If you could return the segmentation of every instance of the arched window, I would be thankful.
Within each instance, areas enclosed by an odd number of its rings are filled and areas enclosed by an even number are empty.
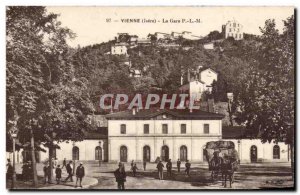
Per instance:
[[[161,160],[164,161],[168,161],[169,159],[169,147],[165,145],[164,145],[161,150]]]
[[[125,146],[121,146],[120,149],[120,161],[123,162],[127,162],[127,147]]]
[[[79,148],[76,146],[74,146],[72,150],[72,160],[79,160]]]
[[[276,144],[273,148],[273,159],[280,159],[280,147],[277,145]]]
[[[180,149],[180,160],[182,161],[186,161],[187,159],[187,147],[185,146],[181,146]]]
[[[150,147],[148,146],[144,146],[143,149],[143,161],[148,162],[150,162]]]
[[[98,145],[95,149],[95,160],[102,160],[102,148],[99,146]]]
[[[252,145],[250,149],[250,158],[251,162],[255,163],[256,161],[257,163],[257,147],[254,145]]]

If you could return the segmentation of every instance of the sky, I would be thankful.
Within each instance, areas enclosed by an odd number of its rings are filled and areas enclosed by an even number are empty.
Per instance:
[[[73,47],[90,45],[108,41],[113,39],[119,33],[126,33],[138,35],[141,38],[146,38],[149,33],[161,32],[170,33],[173,31],[178,32],[189,31],[198,36],[204,36],[214,30],[221,31],[221,26],[229,20],[234,19],[243,25],[245,33],[260,35],[259,27],[263,27],[266,19],[275,19],[278,29],[282,31],[283,25],[282,21],[294,14],[294,7],[102,7],[90,6],[72,7],[47,7],[48,12],[60,14],[59,19],[62,23],[62,26],[70,28],[78,36],[73,40],[68,40],[69,45]],[[122,23],[120,19],[155,19],[161,23]],[[193,20],[200,19],[201,23],[162,23],[162,19],[171,21],[170,19],[176,20],[189,19]],[[107,22],[107,19],[111,19],[113,22]]]

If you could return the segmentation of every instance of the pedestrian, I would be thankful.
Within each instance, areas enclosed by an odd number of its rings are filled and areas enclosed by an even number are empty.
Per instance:
[[[82,180],[85,175],[85,171],[83,165],[83,164],[81,161],[80,164],[77,168],[76,171],[76,182],[75,187],[76,189],[77,185],[78,179],[79,181],[79,185],[82,189]]]
[[[24,164],[23,162],[22,171],[22,175],[23,181],[27,181],[28,179],[28,173],[29,175],[28,170],[28,164],[26,161]]]
[[[135,162],[132,168],[133,174],[134,178],[135,177],[138,169],[136,164]]]
[[[181,163],[180,159],[178,159],[177,163],[177,167],[179,173],[180,171]]]
[[[51,169],[49,165],[47,164],[49,163],[45,163],[45,166],[43,167],[44,179],[44,184],[48,183],[46,182],[50,183],[50,173]]]
[[[67,171],[68,175],[68,176],[65,180],[66,183],[68,179],[72,180],[70,181],[73,182],[73,176],[72,178],[73,174],[73,168],[72,161],[69,161],[69,162],[66,166]]]
[[[186,170],[185,171],[188,176],[190,176],[190,172],[191,162],[190,164],[188,159],[185,164]]]
[[[133,168],[134,164],[134,160],[132,160],[131,165],[131,170]]]
[[[118,166],[119,166],[119,168],[115,170],[114,175],[116,179],[118,189],[120,189],[124,190],[125,188],[124,182],[126,182],[126,173],[124,167],[124,165],[120,162]]]
[[[62,169],[61,171],[60,165],[57,165],[56,170],[55,171],[57,184],[59,184],[61,179]]]
[[[143,162],[143,166],[145,172],[146,170],[146,163],[148,162],[144,161]]]
[[[169,159],[166,165],[167,171],[167,175],[168,177],[172,177],[172,164],[171,159]]]
[[[164,166],[161,160],[160,160],[157,165],[158,172],[159,178],[159,180],[163,180],[163,168]]]
[[[63,163],[63,165],[61,169],[64,169],[62,168],[66,167],[67,163],[66,162],[66,158],[64,158]]]
[[[8,162],[6,166],[7,166],[7,170],[6,175],[7,180],[10,179],[12,179],[13,175],[13,166],[11,164],[10,159],[8,159]]]

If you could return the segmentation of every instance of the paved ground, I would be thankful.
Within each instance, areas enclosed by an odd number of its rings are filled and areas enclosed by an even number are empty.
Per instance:
[[[200,189],[224,189],[221,181],[213,182],[210,179],[210,174],[207,168],[207,165],[192,165],[191,173],[191,177],[187,177],[184,173],[184,169],[182,166],[182,173],[177,173],[174,169],[172,178],[167,178],[165,172],[164,174],[165,180],[158,180],[158,176],[155,169],[156,165],[154,164],[148,164],[147,171],[139,170],[137,177],[133,177],[130,171],[130,165],[126,164],[127,176],[126,188],[129,189]],[[235,181],[231,189],[251,189],[274,188],[285,188],[293,186],[291,171],[288,164],[257,164],[256,166],[250,165],[241,165],[240,170],[235,175]],[[90,167],[94,170],[92,176],[98,178],[99,184],[95,186],[91,187],[91,189],[116,189],[116,185],[113,173],[112,165],[103,165],[99,168],[96,164]],[[142,168],[141,163],[137,167]]]
[[[155,168],[156,164],[151,163],[147,165],[147,171],[139,170],[138,171],[137,177],[133,177],[130,168],[129,162],[125,167],[127,175],[126,189],[199,189],[197,190],[206,189],[231,189],[222,187],[222,181],[214,182],[210,181],[210,174],[207,168],[207,165],[199,164],[192,164],[191,177],[187,177],[184,173],[183,164],[180,173],[176,172],[174,167],[172,178],[166,178],[166,171],[164,174],[164,180],[158,180],[158,176]],[[242,165],[235,175],[235,181],[233,184],[232,189],[253,189],[276,188],[285,188],[293,186],[291,171],[289,164],[280,164],[270,164]],[[104,163],[99,167],[98,163],[94,162],[84,163],[87,177],[84,178],[83,183],[83,189],[116,189],[116,184],[113,172],[117,167],[117,163],[112,164]],[[75,182],[63,183],[59,185],[51,184],[43,185],[43,181],[41,177],[39,183],[39,188],[44,189],[74,189]],[[24,183],[21,182],[19,186],[23,189],[26,188],[30,188],[31,182]],[[42,165],[38,164],[38,174],[42,176]],[[67,177],[65,169],[63,171],[63,178]],[[137,162],[137,166],[142,170],[142,165]],[[22,171],[18,165],[17,169],[17,173]],[[79,190],[81,188],[75,188]]]

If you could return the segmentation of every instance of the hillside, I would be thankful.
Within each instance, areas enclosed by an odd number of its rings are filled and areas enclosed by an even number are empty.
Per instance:
[[[213,50],[208,50],[203,47],[205,40],[191,41],[187,41],[179,47],[173,48],[164,48],[154,44],[147,46],[139,46],[128,49],[128,55],[110,55],[109,52],[112,41],[76,49],[72,57],[77,76],[89,79],[89,89],[94,101],[98,102],[100,94],[111,93],[124,93],[128,94],[157,92],[158,89],[160,93],[171,93],[175,92],[181,84],[181,74],[186,84],[187,80],[187,69],[196,70],[200,65],[204,68],[209,67],[218,72],[218,82],[215,84],[213,97],[218,101],[226,101],[226,92],[234,90],[234,86],[237,78],[244,69],[247,69],[249,52],[254,50],[254,48],[260,43],[255,39],[236,41],[232,38],[215,42],[215,46]],[[130,77],[128,61],[130,61],[130,67],[140,71],[142,75],[140,78]],[[189,49],[185,49],[188,43]]]

